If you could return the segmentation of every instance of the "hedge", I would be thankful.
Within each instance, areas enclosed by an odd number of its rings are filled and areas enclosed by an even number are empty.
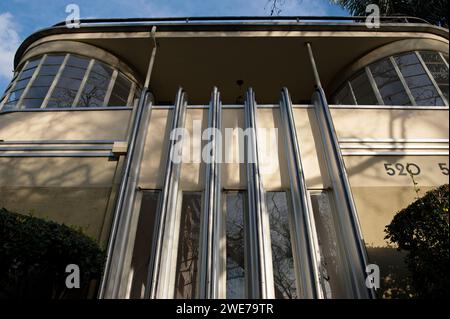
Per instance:
[[[64,225],[30,216],[10,212],[3,208],[0,211],[0,298],[78,298],[87,296],[91,283],[100,279],[104,262],[104,253],[92,239],[86,236],[80,231]],[[65,271],[68,264],[77,264],[80,269],[80,289],[67,289],[65,282],[68,275]]]
[[[449,298],[449,292],[449,185],[447,184],[427,193],[423,197],[418,199],[406,208],[397,213],[390,224],[386,226],[385,231],[387,235],[385,238],[396,244],[399,250],[403,250],[407,252],[405,259],[406,264],[411,274],[410,281],[413,291],[413,295],[418,298]]]

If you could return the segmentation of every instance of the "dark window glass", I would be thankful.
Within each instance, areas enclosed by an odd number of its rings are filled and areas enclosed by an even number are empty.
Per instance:
[[[12,91],[8,99],[8,103],[16,103],[20,98],[24,90],[25,89],[22,89],[18,90]]]
[[[34,73],[36,69],[36,67],[32,67],[34,68],[30,68],[26,70],[24,70],[20,76],[19,80],[26,79],[30,79]]]
[[[289,216],[286,193],[282,192],[268,192],[266,195],[267,211],[269,216],[272,253],[273,269],[275,294],[275,298],[288,299],[298,298],[297,294],[295,273],[293,253],[291,241]]]
[[[346,83],[336,95],[335,98],[335,104],[344,105],[354,105],[355,103],[351,94],[351,92],[348,83]]]
[[[378,103],[375,94],[367,76],[365,69],[358,74],[350,81],[355,95],[356,101],[358,105],[377,105]]]
[[[63,71],[61,76],[62,78],[80,80],[80,82],[83,78],[85,74],[86,70],[69,66],[66,66]]]
[[[370,65],[370,69],[372,73],[380,93],[385,105],[411,105],[411,102],[390,60],[388,58],[377,62]]]
[[[59,107],[71,107],[73,103],[78,91],[85,73],[86,69],[75,67],[68,65],[70,61],[73,65],[77,63],[80,65],[82,59],[70,55],[67,64],[62,72],[57,84],[47,105],[48,108]],[[85,64],[87,67],[88,60],[83,60],[87,62]]]
[[[33,86],[50,86],[52,83],[55,77],[53,76],[43,76],[39,75],[35,80],[33,83]]]
[[[40,108],[43,100],[41,99],[23,99],[23,102],[20,104],[22,105],[26,108]]]
[[[128,98],[130,92],[131,86],[131,81],[126,78],[125,76],[120,73],[119,73],[114,84],[110,99],[109,98],[108,106],[127,106]]]
[[[25,88],[29,81],[29,79],[24,79],[26,80],[21,80],[17,81],[16,86],[15,84],[14,90],[18,90],[23,89]]]
[[[443,105],[444,104],[437,91],[427,74],[415,53],[406,53],[395,57],[395,60],[415,100],[417,105],[426,106],[428,105],[433,106]]]
[[[25,98],[27,99],[32,98],[41,98],[41,99],[45,98],[46,95],[48,91],[49,87],[44,87],[32,86],[28,91],[28,92]]]
[[[39,76],[44,75],[51,75],[55,76],[58,71],[60,67],[61,66],[53,65],[42,65],[39,72]]]
[[[183,193],[182,206],[180,220],[180,225],[175,280],[175,298],[188,299],[197,297],[198,266],[199,250],[199,235],[201,208],[201,193]]]
[[[90,60],[89,58],[79,57],[74,55],[70,55],[69,60],[68,58],[67,65],[70,66],[85,69],[87,69],[88,63],[89,65]]]
[[[33,58],[35,59],[31,59],[24,70],[25,70],[36,67],[39,63],[41,59],[42,58]]]
[[[47,65],[61,65],[65,57],[65,55],[48,55],[45,60],[44,63]]]
[[[226,197],[226,279],[226,298],[231,299],[242,299],[246,297],[245,258],[245,237],[244,222],[244,198],[243,193],[229,193]]]
[[[132,280],[130,294],[130,298],[143,298],[147,284],[147,278],[149,271],[149,265],[152,248],[152,243],[155,224],[155,217],[157,212],[159,193],[157,192],[153,192],[145,191],[142,196],[142,199],[133,252],[131,263],[131,270],[133,275]]]
[[[433,77],[436,83],[448,101],[449,95],[449,69],[440,56],[438,52],[425,51],[421,51],[420,54],[426,65]],[[448,55],[447,60],[448,62]]]
[[[112,73],[112,69],[108,66],[104,64],[99,62],[95,62],[84,88],[77,106],[86,107],[95,107],[104,106],[104,101],[105,97],[110,81]]]

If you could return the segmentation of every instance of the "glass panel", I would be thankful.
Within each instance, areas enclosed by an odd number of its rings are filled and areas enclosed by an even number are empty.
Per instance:
[[[40,57],[38,58],[31,59],[24,70],[28,70],[28,69],[36,67],[39,63],[41,59]]]
[[[108,105],[109,106],[127,106],[127,102],[129,93],[131,88],[131,81],[126,78],[125,76],[120,73],[119,73],[116,79]]]
[[[81,95],[77,106],[86,107],[93,107],[104,106],[104,100],[110,81],[113,70],[108,66],[104,64],[99,62],[95,62],[93,67],[89,75],[88,79]]]
[[[381,95],[385,105],[411,105],[411,102],[390,60],[391,59],[384,59],[370,65],[370,69],[372,73]]]
[[[421,51],[420,54],[426,65],[443,94],[448,102],[449,94],[449,71],[447,65],[442,60],[440,56],[437,52],[425,51]],[[447,58],[448,61],[448,55]]]
[[[226,196],[226,275],[226,299],[242,299],[246,297],[245,258],[245,246],[244,213],[244,193],[228,193]]]
[[[69,66],[66,66],[61,76],[67,79],[71,79],[82,80],[85,74],[86,70],[87,69],[82,69]]]
[[[61,65],[64,59],[65,55],[48,55],[45,60],[44,63],[47,65]]]
[[[23,102],[20,104],[22,105],[26,108],[28,109],[31,108],[40,108],[42,103],[43,99],[23,99]]]
[[[36,69],[36,67],[32,67],[34,68],[28,68],[30,69],[24,70],[24,71],[20,76],[19,80],[26,79],[27,79],[31,78]]]
[[[347,82],[337,94],[336,93],[335,100],[335,104],[344,105],[354,105],[355,103],[351,94],[348,83]]]
[[[149,265],[152,248],[152,244],[155,222],[155,218],[157,211],[159,195],[159,192],[145,191],[142,196],[142,200],[136,234],[131,265],[132,280],[130,294],[130,298],[143,298],[147,284],[147,278],[149,271]]]
[[[55,77],[56,76],[45,76],[39,75],[35,80],[33,83],[33,86],[50,86],[53,81]]]
[[[183,193],[182,206],[180,220],[180,224],[177,260],[175,278],[175,298],[189,299],[197,297],[198,266],[199,250],[199,236],[201,205],[201,193]]]
[[[45,98],[49,88],[48,86],[46,87],[32,86],[28,91],[28,92],[25,98],[27,99],[30,98]]]
[[[60,67],[61,66],[55,65],[42,65],[39,72],[39,76],[44,75],[51,75],[55,76],[58,71]]]
[[[374,92],[367,76],[365,70],[363,70],[351,80],[351,85],[353,89],[355,96],[357,104],[362,105],[377,105],[378,103]]]
[[[290,299],[297,298],[296,280],[293,254],[291,240],[289,215],[286,192],[266,192],[267,211],[269,216],[272,253],[273,271],[274,279],[275,297],[282,299]]]
[[[435,106],[444,105],[444,104],[437,91],[427,74],[415,53],[407,53],[395,57],[395,60],[415,100],[417,105],[424,106],[430,105],[431,106]]]
[[[86,69],[66,65],[57,84],[47,105],[48,108],[57,107],[71,107],[76,96],[81,83],[85,73]],[[87,63],[83,64],[87,66],[88,61],[72,56],[70,56],[67,63],[68,63],[81,65],[83,60]]]
[[[24,90],[25,89],[21,89],[16,91],[11,92],[11,93],[8,99],[8,103],[16,103],[20,98]]]
[[[29,81],[29,79],[24,79],[26,80],[20,80],[17,82],[15,88],[14,86],[14,90],[18,90],[23,89],[25,88]]]
[[[78,68],[87,69],[90,59],[73,55],[71,54],[67,62],[67,65],[70,66],[76,67]]]
[[[324,191],[315,192],[311,194],[311,201],[313,210],[321,260],[322,285],[325,299],[339,299],[348,298],[347,288],[348,286],[348,277],[345,275],[347,266],[343,257],[345,253],[342,248],[342,235],[337,227],[336,215],[336,210],[334,204],[332,191],[328,190]]]

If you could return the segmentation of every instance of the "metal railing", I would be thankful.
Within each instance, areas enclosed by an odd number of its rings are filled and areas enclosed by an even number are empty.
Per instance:
[[[197,17],[162,17],[140,18],[109,18],[87,19],[80,19],[80,24],[144,24],[167,23],[180,23],[231,22],[235,23],[256,22],[274,22],[278,21],[299,23],[310,22],[346,21],[358,23],[366,21],[367,17],[365,16],[209,16],[199,16]],[[409,16],[380,16],[380,21],[386,23],[420,23],[431,24],[427,21],[420,18]],[[52,26],[55,27],[64,26],[66,22],[62,21]]]

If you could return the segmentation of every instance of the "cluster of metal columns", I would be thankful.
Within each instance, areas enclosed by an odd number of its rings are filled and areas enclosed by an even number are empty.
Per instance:
[[[345,267],[344,277],[349,286],[349,297],[360,298],[371,298],[374,294],[365,285],[365,268],[367,260],[354,204],[327,101],[321,86],[310,43],[307,46],[316,83],[316,88],[313,98],[329,174],[337,207],[336,215],[342,236]],[[319,248],[313,215],[303,172],[291,101],[287,89],[282,89],[280,105],[290,181],[289,205],[293,208],[293,246],[298,272],[296,278],[300,298],[323,298]],[[266,233],[268,222],[264,190],[259,169],[256,106],[254,91],[250,88],[247,93],[245,105],[245,128],[252,132],[245,137],[245,157],[247,176],[246,247],[246,267],[247,293],[249,298],[274,298],[273,279],[271,259],[270,234]],[[104,276],[99,294],[99,298],[114,298],[123,297],[120,292],[128,277],[124,265],[131,216],[139,211],[133,205],[137,188],[136,181],[139,171],[145,134],[150,115],[151,105],[147,105],[149,80],[156,53],[156,43],[150,59],[146,84],[137,108],[134,113],[127,157],[124,166],[124,173],[119,191],[109,245]],[[166,298],[172,296],[170,291],[174,289],[173,276],[167,264],[170,258],[169,248],[173,243],[164,236],[174,230],[174,215],[181,200],[179,180],[181,164],[170,160],[172,154],[181,150],[176,146],[180,137],[170,138],[164,182],[157,212],[155,229],[151,253],[145,298]],[[205,165],[205,192],[200,231],[199,298],[218,298],[219,256],[219,217],[222,213],[220,201],[221,193],[219,153],[222,147],[212,133],[208,142],[212,145],[211,162]],[[187,103],[185,91],[181,87],[177,94],[173,112],[171,130],[184,127]],[[208,128],[220,129],[221,117],[221,104],[219,91],[214,87],[209,109]]]

